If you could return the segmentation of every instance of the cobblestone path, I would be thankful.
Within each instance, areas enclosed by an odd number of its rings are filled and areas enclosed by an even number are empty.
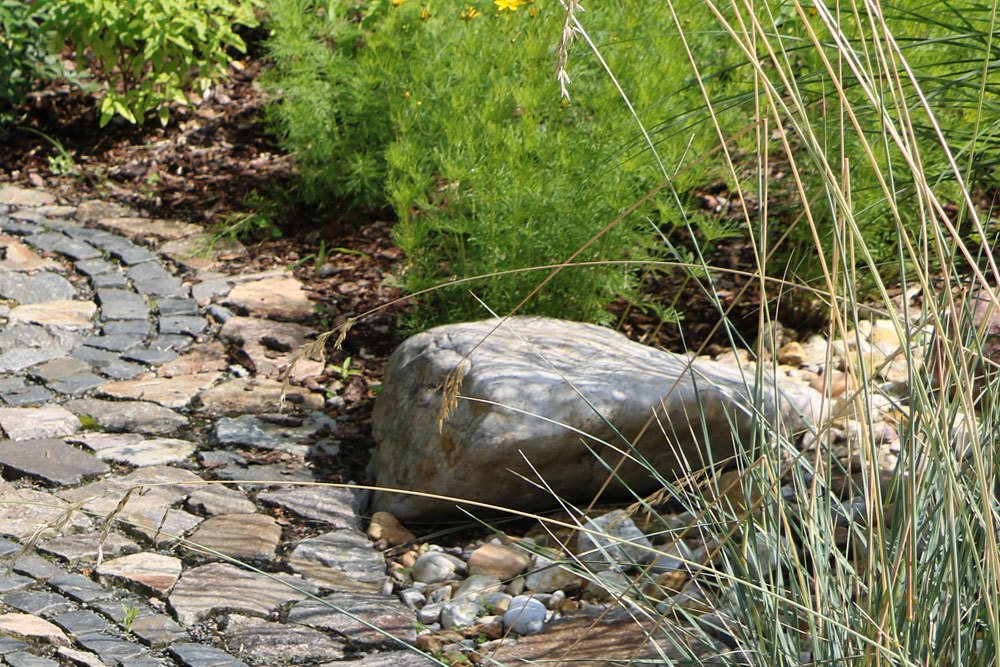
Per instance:
[[[384,559],[361,530],[361,492],[317,486],[282,486],[266,482],[314,481],[308,459],[338,450],[322,394],[302,387],[323,370],[321,362],[305,359],[294,365],[284,407],[280,405],[283,375],[301,346],[317,332],[299,323],[313,311],[302,285],[284,272],[233,276],[220,273],[212,255],[202,253],[204,234],[194,224],[146,219],[100,201],[62,207],[45,191],[0,186],[0,553],[0,664],[22,667],[57,665],[182,665],[186,667],[331,664],[386,665],[430,664],[367,624],[389,629],[412,643],[413,614],[388,592]]]

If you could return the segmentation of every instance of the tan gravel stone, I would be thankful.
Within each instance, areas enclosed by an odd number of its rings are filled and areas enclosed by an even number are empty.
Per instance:
[[[229,294],[225,303],[247,314],[273,319],[294,321],[303,319],[313,314],[313,304],[308,298],[301,282],[292,277],[278,277],[265,279],[236,286]]]
[[[186,375],[201,374],[226,370],[228,365],[225,348],[218,342],[211,342],[192,346],[188,352],[171,361],[164,364],[158,369],[157,373],[160,377],[169,378]]]
[[[490,544],[484,544],[471,554],[468,562],[470,575],[493,575],[504,581],[510,580],[526,571],[532,562],[530,556],[523,552],[506,546]]]
[[[19,305],[11,310],[8,316],[12,322],[23,322],[50,326],[67,329],[84,330],[94,328],[92,319],[96,311],[96,304],[91,301],[58,300],[43,303]]]
[[[384,540],[388,546],[397,546],[416,540],[415,535],[399,522],[397,518],[388,512],[380,511],[373,514],[367,533],[370,540],[377,541]]]
[[[189,405],[200,392],[214,384],[222,375],[218,372],[192,374],[169,377],[153,377],[141,379],[110,382],[99,386],[97,391],[104,396],[121,399],[146,400],[173,409],[183,408]]]
[[[96,227],[122,235],[134,241],[150,238],[162,241],[179,239],[203,232],[202,228],[197,225],[174,220],[141,218],[142,217],[103,217],[96,220]]]
[[[182,570],[182,565],[180,560],[171,556],[148,552],[143,552],[125,556],[104,562],[95,569],[105,586],[120,584],[138,587],[141,592],[151,592],[157,595],[166,596],[180,577]]]
[[[36,188],[28,189],[13,185],[5,185],[0,188],[0,203],[18,206],[38,206],[55,203],[56,199],[55,195],[41,188]]]

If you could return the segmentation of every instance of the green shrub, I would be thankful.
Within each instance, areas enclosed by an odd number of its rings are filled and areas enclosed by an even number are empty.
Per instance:
[[[562,102],[553,72],[554,52],[564,16],[558,5],[544,3],[500,13],[491,1],[460,5],[425,5],[415,2],[321,3],[304,0],[272,1],[272,51],[276,63],[270,86],[280,98],[274,114],[287,146],[295,152],[303,175],[302,196],[317,203],[343,197],[368,206],[390,203],[399,217],[396,238],[411,260],[404,282],[412,292],[450,279],[561,263],[666,177],[614,85],[580,39],[572,46],[573,101]],[[675,129],[686,139],[659,147],[661,160],[674,166],[686,161],[692,116],[677,112],[671,121],[662,121],[663,108],[701,110],[700,96],[688,73],[671,62],[682,55],[681,46],[668,38],[666,19],[656,2],[606,2],[587,13],[598,41],[610,48],[605,55],[645,122]],[[585,320],[607,320],[606,306],[613,298],[634,293],[635,273],[618,265],[565,269],[521,310]],[[429,322],[485,316],[476,296],[499,313],[512,308],[539,283],[545,273],[524,272],[442,292],[417,316]],[[640,206],[575,259],[576,263],[650,258],[655,227],[669,226],[656,201]],[[714,166],[708,163],[684,175],[680,182],[699,183]],[[697,146],[711,141],[707,126],[697,126]]]
[[[21,101],[26,91],[30,89],[34,80],[53,78],[64,73],[50,41],[50,36],[44,27],[49,11],[34,3],[17,0],[0,0],[0,122],[11,121],[14,106]]]
[[[170,101],[186,105],[189,93],[202,94],[216,80],[225,74],[233,59],[230,51],[244,52],[246,44],[234,30],[236,26],[256,26],[254,8],[259,0],[42,0],[38,5],[51,13],[48,22],[62,40],[74,46],[78,63],[104,82],[99,119],[103,127],[116,114],[133,123],[141,122],[148,112],[155,111],[162,123],[168,122]]]

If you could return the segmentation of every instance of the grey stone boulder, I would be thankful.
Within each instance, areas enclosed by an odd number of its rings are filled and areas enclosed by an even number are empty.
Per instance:
[[[559,505],[550,493],[537,485],[539,475],[562,499],[587,502],[597,494],[624,453],[645,458],[647,465],[668,478],[732,457],[737,444],[753,441],[757,413],[773,427],[793,436],[821,422],[822,396],[810,387],[764,374],[760,392],[755,391],[755,371],[717,362],[697,360],[644,346],[604,327],[539,317],[512,317],[497,329],[498,319],[444,326],[416,335],[404,342],[391,356],[373,415],[373,434],[377,444],[369,471],[377,486],[436,494],[518,509],[536,510]],[[458,513],[458,503],[405,494],[377,492],[373,509],[388,511],[402,520],[434,519]],[[638,493],[648,493],[659,486],[654,474],[631,459],[618,469],[619,479]],[[444,380],[466,358],[458,402],[439,431],[438,422]],[[621,483],[615,481],[604,491],[603,500],[629,497]],[[615,429],[636,446],[634,450],[615,434]]]

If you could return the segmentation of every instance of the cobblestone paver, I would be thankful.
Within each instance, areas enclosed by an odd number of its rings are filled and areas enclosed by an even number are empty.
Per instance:
[[[324,365],[306,358],[290,369],[297,350],[318,332],[301,323],[312,311],[302,284],[282,271],[233,276],[211,271],[217,264],[188,242],[199,229],[186,223],[145,219],[119,207],[94,201],[66,207],[45,191],[0,185],[0,557],[7,566],[0,573],[0,666],[74,665],[215,667],[244,665],[431,664],[371,629],[364,621],[383,622],[412,642],[412,613],[390,591],[383,557],[361,530],[362,493],[321,487],[287,488],[266,481],[314,481],[310,459],[337,455],[334,419],[323,412],[324,396],[308,389]],[[339,618],[335,608],[350,607],[351,616]],[[284,374],[292,380],[282,401]]]

